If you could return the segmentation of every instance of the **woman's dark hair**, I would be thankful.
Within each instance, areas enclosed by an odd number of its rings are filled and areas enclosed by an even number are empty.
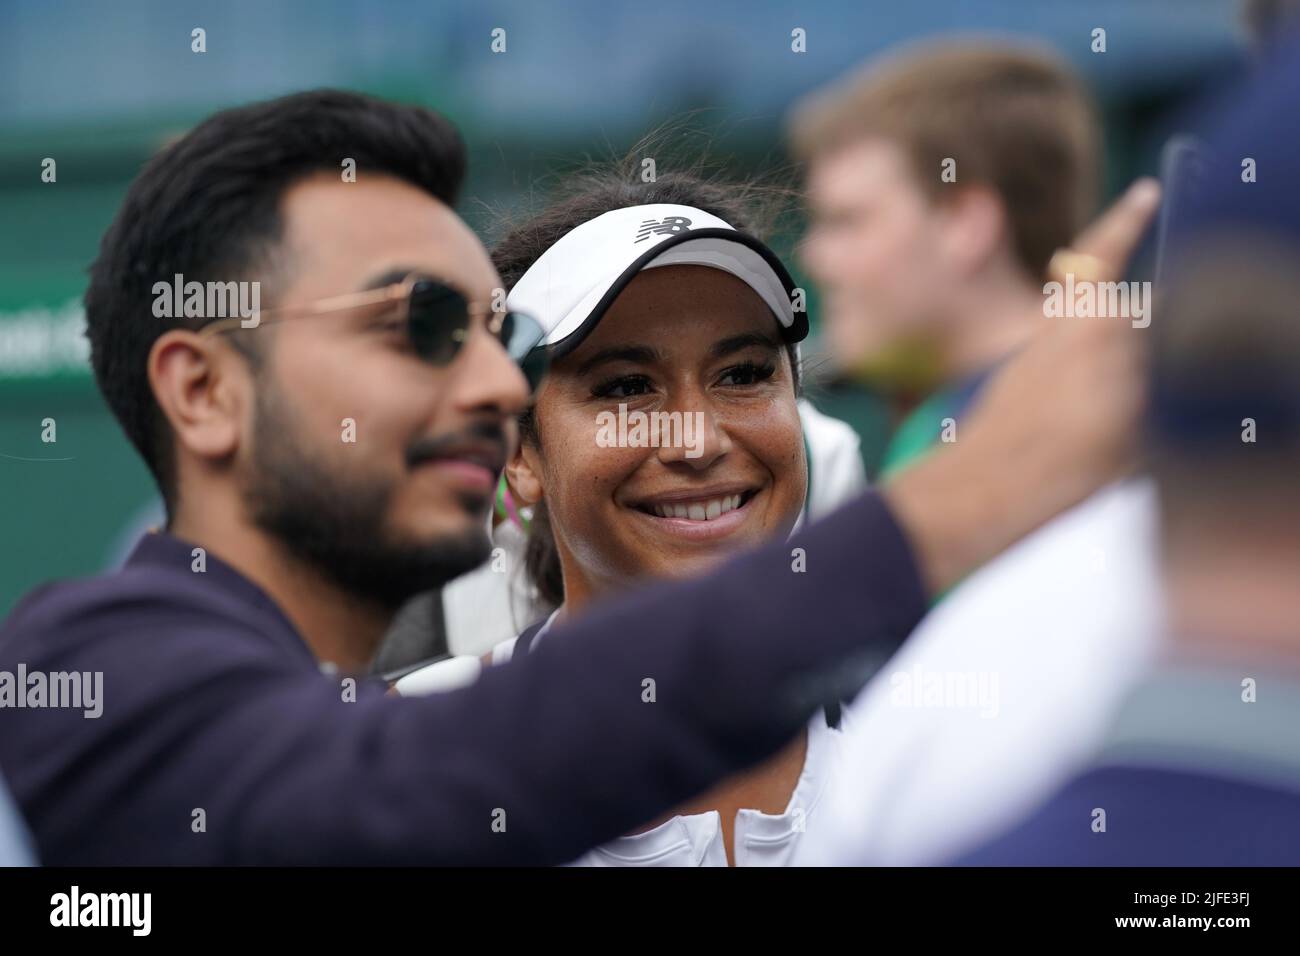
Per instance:
[[[663,157],[669,151],[658,147],[665,137],[664,130],[640,142],[623,160],[567,175],[557,197],[541,212],[523,222],[511,225],[495,246],[491,256],[507,290],[513,287],[538,258],[572,229],[611,210],[647,204],[675,204],[695,207],[723,220],[736,229],[766,240],[790,208],[793,191],[772,181],[726,180],[699,158],[683,169],[658,173],[653,182],[642,181],[643,157]],[[564,602],[562,571],[544,501],[534,507],[525,554],[525,570],[540,599],[553,607]],[[541,447],[541,432],[531,407],[519,419],[521,441]],[[796,395],[800,388],[798,356],[794,345],[787,345]]]

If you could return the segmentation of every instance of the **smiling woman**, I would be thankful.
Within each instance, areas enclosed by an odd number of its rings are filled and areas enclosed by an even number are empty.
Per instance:
[[[533,408],[533,425],[507,470],[513,495],[531,505],[545,503],[562,572],[566,613],[575,613],[595,597],[625,588],[639,579],[691,576],[705,571],[733,552],[790,532],[803,506],[807,480],[794,374],[793,345],[782,348],[778,323],[760,296],[743,281],[720,269],[695,264],[648,268],[636,275],[579,344],[554,364]],[[630,431],[611,447],[603,447],[603,422],[621,413],[625,417],[676,416],[702,423],[688,444],[684,428],[654,444]],[[739,499],[739,505],[721,516],[722,499]]]
[[[799,401],[799,343],[808,330],[793,282],[773,252],[747,232],[746,190],[677,173],[648,184],[596,173],[572,186],[574,194],[507,234],[493,254],[513,307],[533,312],[546,329],[552,369],[521,423],[521,444],[506,471],[513,500],[533,507],[527,566],[537,590],[559,610],[495,649],[489,660],[500,664],[542,642],[553,619],[583,614],[590,603],[648,580],[697,576],[739,551],[789,534],[804,513],[809,484],[807,418],[819,437],[836,428]],[[839,758],[838,715],[820,715],[778,755],[629,835],[593,850],[576,862],[583,865],[787,865],[815,818],[820,796]],[[845,495],[861,488],[861,477],[841,485]]]

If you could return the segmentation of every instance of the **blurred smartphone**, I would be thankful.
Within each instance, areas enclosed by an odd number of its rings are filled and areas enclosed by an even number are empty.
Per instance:
[[[1157,287],[1163,283],[1168,268],[1169,242],[1179,230],[1193,202],[1203,188],[1206,172],[1206,155],[1204,145],[1193,136],[1179,135],[1170,139],[1161,151],[1160,170],[1163,197],[1158,219],[1155,279]]]

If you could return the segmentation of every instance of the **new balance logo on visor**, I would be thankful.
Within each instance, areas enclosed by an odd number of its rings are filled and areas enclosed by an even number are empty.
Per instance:
[[[652,235],[667,235],[681,233],[689,230],[692,221],[688,218],[679,216],[667,216],[660,220],[650,219],[642,222],[637,233],[636,242],[640,242]]]
[[[580,344],[637,271],[665,266],[693,265],[726,271],[751,287],[771,310],[786,341],[797,342],[807,336],[807,313],[794,310],[794,282],[775,255],[758,239],[737,231],[719,217],[695,207],[669,203],[655,203],[614,209],[576,226],[545,251],[517,281],[507,297],[507,308],[538,316],[548,332],[545,344],[552,349],[551,358],[562,357]]]

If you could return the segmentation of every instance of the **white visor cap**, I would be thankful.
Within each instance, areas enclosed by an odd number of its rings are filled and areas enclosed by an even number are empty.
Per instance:
[[[564,355],[580,344],[629,282],[643,269],[672,265],[698,265],[726,271],[745,282],[763,299],[775,317],[785,341],[800,342],[808,333],[807,312],[794,309],[795,286],[784,265],[765,244],[701,209],[675,204],[651,204],[614,209],[576,227],[543,253],[517,282],[505,300],[508,309],[533,316],[546,332],[542,345],[548,347],[553,358]]]

